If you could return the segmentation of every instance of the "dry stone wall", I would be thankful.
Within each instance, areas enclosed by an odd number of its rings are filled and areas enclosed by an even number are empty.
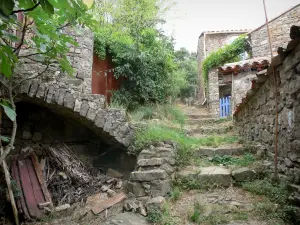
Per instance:
[[[289,181],[296,184],[300,184],[300,44],[285,58],[283,64],[278,67],[280,80],[278,102],[279,100],[279,110],[278,114],[279,118],[278,147],[278,156],[279,162],[278,169],[280,174]],[[258,91],[235,116],[235,124],[240,133],[249,140],[263,143],[266,148],[267,152],[270,157],[274,157],[274,148],[276,107],[273,78],[270,75],[264,84],[260,87]]]
[[[233,76],[232,87],[232,94],[231,99],[233,108],[233,112],[234,110],[236,105],[241,103],[243,98],[248,90],[252,89],[251,88],[252,83],[251,80],[256,77],[256,71],[250,71],[246,72],[242,72],[235,76]]]
[[[171,188],[171,181],[174,177],[175,167],[174,169],[176,153],[177,149],[174,143],[161,142],[155,145],[150,145],[149,148],[142,150],[138,156],[137,166],[136,170],[131,173],[130,178],[127,184],[127,188],[128,192],[132,193],[137,197],[151,197],[166,196],[170,192]]]
[[[211,69],[208,75],[208,106],[211,114],[214,114],[215,116],[219,116],[220,111],[219,106],[219,85],[218,70],[216,69]]]
[[[272,51],[276,53],[278,46],[286,47],[287,43],[290,41],[289,32],[291,25],[300,25],[300,4],[292,9],[281,15],[273,20],[269,22],[271,36],[272,40]],[[249,33],[251,39],[252,45],[252,49],[253,57],[258,57],[269,56],[270,54],[268,40],[267,29],[268,28],[264,25]]]

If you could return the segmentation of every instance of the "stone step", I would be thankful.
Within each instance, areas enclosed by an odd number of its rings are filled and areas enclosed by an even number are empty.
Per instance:
[[[228,132],[232,130],[232,126],[220,126],[216,127],[200,127],[194,128],[188,131],[187,134],[191,135],[196,134],[203,134],[207,135],[212,134],[223,134]]]
[[[159,169],[152,169],[154,170],[139,171],[135,171],[131,173],[130,178],[131,181],[150,181],[154,180],[165,179],[167,178],[167,174],[165,170]]]
[[[191,119],[200,119],[211,118],[215,118],[215,115],[211,114],[186,114],[187,117]]]
[[[200,183],[206,186],[207,185],[215,185],[225,187],[229,187],[231,183],[231,172],[229,169],[222,167],[214,166],[210,166],[212,167],[204,167],[200,168],[200,173],[198,177]]]
[[[212,157],[216,155],[222,156],[227,155],[240,155],[246,152],[246,149],[242,146],[234,146],[236,147],[230,146],[221,146],[216,148],[208,147],[202,147],[194,152],[195,157],[204,156]]]
[[[186,124],[192,125],[201,124],[209,124],[214,122],[217,120],[214,118],[204,118],[200,119],[188,119],[186,122]]]
[[[257,173],[253,170],[249,168],[245,167],[239,168],[232,171],[225,167],[220,166],[200,167],[192,166],[188,166],[183,168],[176,173],[176,180],[183,182],[194,181],[192,182],[198,181],[200,186],[203,185],[205,188],[209,185],[215,185],[224,187],[228,187],[231,185],[232,179],[239,182],[256,179]]]

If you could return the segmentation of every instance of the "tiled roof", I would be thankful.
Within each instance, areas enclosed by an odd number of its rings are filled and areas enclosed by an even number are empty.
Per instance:
[[[227,33],[247,33],[251,31],[253,29],[239,29],[235,30],[219,30],[213,31],[215,30],[208,31],[204,31],[200,34],[199,38],[200,37],[205,33],[206,34],[212,34]]]
[[[269,58],[267,57],[261,57],[257,58],[254,58],[237,62],[225,64],[224,66],[218,68],[218,73],[221,75],[227,75],[232,73],[237,74],[241,72],[254,71],[260,71],[267,68],[269,65]]]

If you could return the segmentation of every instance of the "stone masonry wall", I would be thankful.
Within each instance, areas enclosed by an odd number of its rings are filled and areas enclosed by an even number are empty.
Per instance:
[[[142,197],[151,198],[161,196],[166,196],[170,192],[171,188],[171,182],[174,177],[175,167],[174,169],[177,146],[173,143],[161,142],[154,145],[150,145],[149,148],[142,150],[138,156],[137,166],[136,170],[131,173],[130,178],[127,184],[127,191],[133,194],[137,197]]]
[[[213,69],[209,72],[208,77],[208,96],[207,96],[209,111],[216,116],[219,116],[219,86],[218,71],[217,69]]]
[[[279,87],[279,94],[278,98],[279,102],[279,115],[278,150],[279,162],[278,169],[280,174],[289,181],[296,184],[300,184],[300,44],[285,59],[282,65],[278,68],[281,83]],[[242,135],[246,137],[248,140],[260,142],[266,146],[267,152],[270,157],[273,157],[274,153],[275,118],[275,101],[274,86],[272,80],[274,80],[270,75],[265,83],[264,82],[258,91],[235,116],[235,122],[236,126]]]
[[[235,76],[233,76],[233,89],[231,99],[233,108],[233,112],[234,110],[236,105],[241,103],[243,98],[248,90],[250,90],[252,84],[251,80],[255,77],[256,77],[256,71],[250,71],[248,72],[242,72]]]
[[[290,41],[289,32],[291,25],[300,25],[300,4],[292,9],[281,15],[273,20],[269,23],[272,42],[272,51],[276,54],[278,46],[286,47],[286,44]],[[249,35],[252,43],[252,47],[253,57],[261,57],[270,55],[266,25],[263,25],[250,33]]]

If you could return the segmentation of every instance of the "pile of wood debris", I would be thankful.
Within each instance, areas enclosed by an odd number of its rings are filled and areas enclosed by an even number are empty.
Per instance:
[[[95,175],[92,175],[91,168],[87,168],[81,160],[76,155],[73,151],[64,144],[55,144],[48,148],[47,151],[49,157],[46,161],[45,172],[45,176],[48,188],[51,194],[54,205],[71,204],[78,202],[86,202],[87,197],[95,194],[101,191],[104,192],[112,192],[113,189],[120,189],[122,186],[122,181],[121,179],[109,177],[99,172]]]
[[[39,219],[46,213],[54,210],[59,211],[69,208],[71,204],[78,202],[85,203],[90,196],[94,196],[100,193],[104,193],[110,197],[119,200],[124,198],[123,193],[117,194],[122,187],[122,180],[119,178],[110,177],[100,173],[100,171],[96,173],[91,171],[76,155],[68,146],[62,143],[56,143],[45,149],[43,149],[46,154],[39,159],[31,148],[24,156],[24,151],[21,156],[15,157],[12,168],[13,172],[13,176],[16,181],[21,191],[21,196],[17,201],[18,203],[19,213],[23,213],[26,219]],[[110,205],[112,200],[108,200]],[[38,189],[42,191],[37,192]],[[95,207],[99,208],[97,204]],[[28,207],[32,205],[34,207]],[[26,167],[31,169],[26,169]]]

